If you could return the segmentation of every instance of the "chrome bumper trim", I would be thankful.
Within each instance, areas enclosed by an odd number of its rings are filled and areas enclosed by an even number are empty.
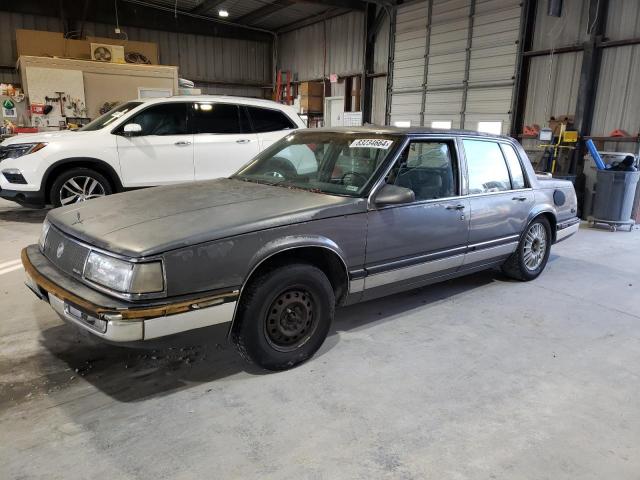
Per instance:
[[[580,226],[580,222],[579,221],[567,227],[557,230],[556,235],[556,243],[560,241],[564,240],[578,232]]]

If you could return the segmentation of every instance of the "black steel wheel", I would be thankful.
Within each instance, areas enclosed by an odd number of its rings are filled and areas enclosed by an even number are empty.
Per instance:
[[[291,368],[311,357],[320,347],[328,334],[335,310],[335,296],[333,288],[326,275],[318,268],[312,265],[303,263],[295,263],[266,269],[254,276],[244,288],[232,330],[232,339],[241,355],[247,360],[269,370],[283,370]]]
[[[293,351],[308,341],[313,334],[318,324],[317,317],[314,313],[315,307],[312,295],[305,288],[286,291],[279,295],[270,306],[264,326],[266,338],[273,348],[281,352]]]

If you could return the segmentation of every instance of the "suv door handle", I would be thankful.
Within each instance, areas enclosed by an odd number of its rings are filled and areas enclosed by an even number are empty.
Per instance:
[[[527,200],[527,197],[523,196],[519,196],[517,197],[513,197],[512,200],[517,201],[523,201]]]
[[[245,144],[250,143],[250,140],[248,139],[240,139],[235,141],[237,142],[235,143],[241,144]]]
[[[458,204],[456,205],[450,205],[446,206],[446,209],[449,210],[463,210],[465,207],[466,206],[462,204]]]
[[[191,144],[191,142],[189,141],[178,141],[174,143],[174,145],[179,146],[187,146]]]

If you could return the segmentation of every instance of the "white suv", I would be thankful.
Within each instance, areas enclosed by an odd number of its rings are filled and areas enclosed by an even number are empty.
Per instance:
[[[18,135],[0,143],[0,197],[28,206],[65,205],[133,188],[207,179],[230,175],[265,148],[292,130],[306,127],[292,107],[266,100],[219,96],[179,96],[175,97],[131,101],[121,105],[90,123],[80,130]]]

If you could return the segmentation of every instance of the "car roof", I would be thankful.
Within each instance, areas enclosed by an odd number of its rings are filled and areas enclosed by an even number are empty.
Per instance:
[[[314,129],[302,130],[301,132],[307,133],[312,132],[327,132],[343,133],[366,134],[368,133],[380,135],[428,135],[451,136],[471,136],[476,137],[513,140],[510,136],[492,134],[470,130],[456,129],[437,129],[425,127],[397,127],[377,125],[368,125],[360,127],[326,127]]]
[[[196,101],[219,102],[227,102],[250,105],[262,106],[270,108],[277,108],[282,109],[287,108],[291,108],[291,106],[281,104],[275,101],[257,98],[223,95],[175,95],[177,96],[163,97],[159,97],[137,100],[144,103],[158,103],[173,102]]]

